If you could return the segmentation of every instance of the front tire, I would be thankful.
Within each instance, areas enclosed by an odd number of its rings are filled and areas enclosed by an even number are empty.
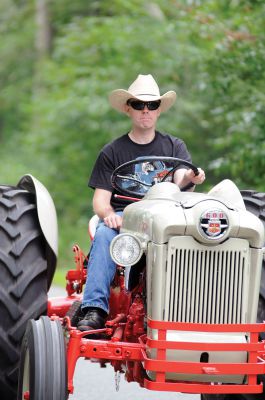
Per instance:
[[[64,338],[61,323],[57,320],[52,321],[47,316],[43,316],[38,321],[30,320],[22,343],[20,363],[20,367],[18,391],[18,400],[22,400],[26,398],[30,398],[30,400],[64,400],[68,399],[67,382],[67,376],[66,355]]]

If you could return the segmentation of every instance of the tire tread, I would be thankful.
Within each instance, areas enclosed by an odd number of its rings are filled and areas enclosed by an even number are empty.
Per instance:
[[[0,354],[0,398],[7,400],[14,400],[18,397],[16,392],[18,373],[18,363],[22,338],[25,332],[27,321],[31,318],[37,318],[41,315],[46,313],[47,305],[47,262],[45,256],[44,240],[38,220],[35,196],[28,192],[12,186],[0,186]]]

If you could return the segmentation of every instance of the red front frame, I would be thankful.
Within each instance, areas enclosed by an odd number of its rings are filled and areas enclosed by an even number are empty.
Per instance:
[[[110,320],[106,322],[106,328],[95,331],[82,332],[71,326],[69,317],[64,317],[72,303],[76,300],[81,300],[82,287],[85,283],[86,273],[84,266],[85,257],[78,246],[74,246],[76,269],[67,272],[67,286],[68,298],[53,298],[48,301],[48,315],[53,319],[60,319],[69,339],[67,345],[68,387],[69,393],[73,393],[73,378],[77,360],[81,357],[96,360],[100,363],[111,363],[115,371],[125,372],[125,377],[128,382],[133,381],[150,390],[192,393],[209,393],[213,394],[222,393],[263,393],[263,384],[258,382],[257,376],[265,373],[265,341],[259,341],[259,333],[265,332],[265,323],[259,324],[201,324],[158,321],[147,319],[149,329],[157,329],[159,339],[155,340],[147,336],[145,332],[145,310],[141,284],[132,292],[126,291],[123,270],[118,268],[115,280],[115,284],[111,291],[110,302]],[[166,360],[166,349],[208,352],[213,351],[242,351],[248,353],[248,361],[244,363],[215,363],[170,361]],[[222,333],[240,332],[249,334],[249,343],[233,343],[175,342],[166,340],[167,334],[169,330],[180,331]],[[246,375],[246,382],[242,384],[220,384],[204,383],[193,381],[170,381],[165,378],[167,372],[203,375]],[[106,334],[107,340],[95,340],[84,338],[96,332]],[[148,358],[147,348],[156,349],[157,358]],[[152,371],[156,374],[154,381],[147,377],[146,371]]]
[[[110,340],[93,340],[85,338],[89,332],[82,332],[71,326],[68,318],[63,318],[63,324],[69,335],[69,339],[67,347],[68,385],[69,393],[73,393],[73,379],[76,363],[79,357],[96,360],[101,363],[110,362],[116,371],[120,371],[122,365],[127,364],[126,381],[136,381],[142,386],[150,390],[192,393],[229,393],[263,393],[263,385],[257,382],[257,375],[265,374],[265,343],[258,341],[259,332],[265,332],[265,324],[246,324],[224,325],[196,324],[169,322],[148,320],[148,327],[158,330],[158,340],[151,339],[144,334],[140,336],[137,343],[119,341],[124,332],[124,322],[125,315],[121,314],[115,320],[106,322],[107,327],[99,331],[109,336]],[[242,363],[215,363],[166,361],[166,353],[168,349],[196,351],[243,351],[248,353],[248,362]],[[174,342],[166,340],[167,330],[184,331],[219,332],[247,332],[251,335],[249,343],[216,343]],[[241,374],[246,376],[246,384],[217,384],[196,382],[170,381],[166,379],[166,372],[197,374],[222,375],[236,375]],[[147,348],[157,349],[157,359],[148,358],[146,351]],[[153,381],[147,377],[145,370],[156,372],[156,377]],[[90,331],[91,335],[96,331]]]

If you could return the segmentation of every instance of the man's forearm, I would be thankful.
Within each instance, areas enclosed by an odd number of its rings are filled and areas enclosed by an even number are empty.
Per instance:
[[[175,182],[178,186],[183,187],[191,181],[186,177],[186,169],[178,169],[174,174],[174,184]]]
[[[97,204],[93,204],[93,208],[95,213],[97,214],[99,218],[103,219],[110,215],[111,214],[115,212],[111,205]]]
[[[194,171],[191,169],[180,169],[175,172],[174,177],[174,182],[180,186],[180,188],[185,187],[187,184],[192,183],[194,185],[203,183],[205,179],[205,175],[204,171],[200,168],[198,168],[198,175],[195,175]],[[187,190],[192,191],[194,190],[194,186]]]
[[[103,220],[105,224],[106,225],[111,228],[118,229],[120,228],[122,222],[122,218],[121,216],[116,214],[114,209],[110,206],[98,205],[98,204],[94,207],[94,211],[99,217],[99,218]]]
[[[98,217],[104,221],[105,225],[111,228],[118,229],[120,228],[122,222],[122,218],[121,216],[116,214],[114,209],[113,208],[110,203],[112,193],[108,191],[101,189],[96,189],[93,199],[93,207],[94,211],[98,216]]]

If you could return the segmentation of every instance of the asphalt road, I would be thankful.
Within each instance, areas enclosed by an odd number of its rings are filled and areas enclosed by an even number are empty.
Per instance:
[[[100,368],[99,363],[91,363],[89,360],[79,359],[75,370],[74,381],[74,394],[69,396],[69,400],[149,400],[199,400],[201,396],[197,395],[166,392],[158,392],[152,391],[142,388],[136,383],[129,383],[125,381],[122,374],[120,377],[119,391],[116,391],[115,380],[115,374],[113,368],[109,365],[105,368]],[[65,292],[64,289],[53,287],[48,294],[51,296],[64,296]]]
[[[79,359],[75,373],[74,386],[74,394],[69,396],[69,400],[147,400],[199,400],[199,395],[182,394],[178,393],[160,392],[149,391],[149,390],[142,388],[136,383],[129,383],[125,381],[123,376],[121,376],[119,392],[117,392],[115,388],[115,376],[114,371],[110,365],[106,368],[100,368],[99,364],[94,364],[88,361],[86,361]]]

